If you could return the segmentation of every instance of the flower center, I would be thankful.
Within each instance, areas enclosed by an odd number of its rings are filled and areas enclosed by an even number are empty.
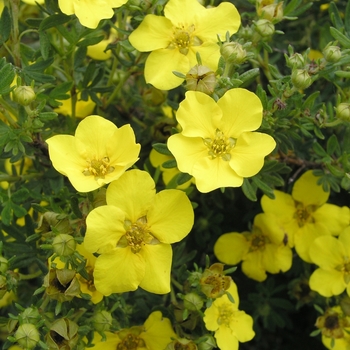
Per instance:
[[[193,35],[196,26],[192,25],[186,28],[183,24],[179,27],[175,27],[173,28],[172,39],[170,44],[168,48],[173,49],[173,48],[177,48],[182,54],[187,55],[188,51],[191,46],[198,46],[202,44],[202,41],[197,37]]]
[[[208,154],[212,160],[218,157],[228,162],[231,158],[231,150],[234,148],[236,141],[235,139],[230,137],[226,137],[223,132],[218,129],[216,131],[215,137],[214,139],[208,138],[203,139],[204,143],[208,148]]]
[[[232,307],[231,303],[225,303],[218,307],[219,313],[219,317],[217,321],[219,325],[224,325],[228,327],[230,326],[230,322],[231,322],[234,316],[234,311],[232,308]]]
[[[83,174],[86,176],[94,175],[95,179],[101,178],[104,179],[105,175],[113,172],[115,168],[112,166],[110,166],[110,162],[109,157],[104,157],[100,159],[94,159],[90,160],[90,159],[87,160],[88,166],[84,169]]]
[[[250,238],[250,245],[251,243],[249,250],[250,252],[254,252],[258,250],[264,250],[267,242],[267,237],[261,234],[257,234],[253,233]]]
[[[142,339],[135,335],[128,333],[123,339],[117,346],[116,350],[135,350],[139,348],[143,348],[147,346],[146,345]]]
[[[138,219],[133,223],[129,220],[124,220],[124,226],[126,230],[126,235],[122,236],[117,245],[119,247],[125,247],[129,246],[134,254],[139,253],[143,246],[147,244],[157,244],[160,242],[150,233],[150,229],[147,223],[147,217],[143,216]]]
[[[314,223],[314,219],[311,214],[316,210],[316,206],[311,205],[304,207],[304,205],[303,204],[299,202],[295,202],[296,212],[295,210],[294,218],[297,220],[299,227],[303,227],[307,222],[312,223]]]

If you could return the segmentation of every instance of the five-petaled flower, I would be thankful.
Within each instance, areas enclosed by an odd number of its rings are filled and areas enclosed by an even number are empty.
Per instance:
[[[218,259],[226,264],[235,265],[243,260],[242,266],[242,270],[247,276],[260,282],[265,280],[267,277],[266,271],[275,274],[281,271],[286,272],[291,268],[292,262],[292,251],[288,244],[285,233],[282,226],[275,225],[275,222],[279,219],[271,215],[263,213],[255,216],[252,232],[243,232],[242,234],[234,232],[223,234],[217,241],[214,246],[214,253]]]
[[[252,132],[260,127],[262,120],[262,104],[258,97],[253,93],[241,88],[236,88],[228,91],[216,102],[206,94],[195,91],[186,92],[186,98],[181,103],[176,115],[178,121],[182,128],[182,132],[171,136],[168,140],[168,147],[175,156],[179,170],[192,175],[195,179],[198,190],[205,193],[221,187],[237,187],[241,186],[245,177],[250,177],[258,173],[264,164],[264,157],[274,149],[276,144],[273,138],[269,135],[257,132]]]
[[[305,261],[311,263],[312,261],[309,255],[309,250],[312,243],[317,237],[328,234],[339,235],[349,224],[349,208],[326,203],[329,196],[329,192],[325,192],[320,184],[318,186],[318,177],[313,174],[312,170],[308,170],[295,182],[291,195],[277,190],[274,191],[275,199],[271,199],[265,195],[262,197],[261,204],[265,213],[271,213],[278,217],[284,228],[288,236],[289,242],[293,242],[298,255]]]
[[[150,314],[143,326],[135,326],[128,329],[123,329],[115,333],[109,332],[105,332],[106,337],[106,341],[98,341],[99,334],[95,332],[94,341],[95,345],[90,349],[97,350],[120,350],[124,349],[133,350],[142,350],[146,349],[151,350],[164,350],[169,343],[171,343],[172,339],[177,337],[172,328],[170,320],[168,318],[162,317],[162,313],[159,311],[155,311]]]
[[[345,289],[350,297],[350,227],[347,227],[339,236],[338,238],[328,235],[319,237],[313,241],[309,252],[311,259],[319,268],[314,271],[310,278],[310,288],[316,291],[323,296],[328,297],[341,294]]]
[[[106,196],[107,205],[98,207],[89,213],[87,217],[87,229],[84,242],[86,250],[100,254],[96,260],[94,272],[94,281],[96,289],[107,296],[113,293],[119,293],[136,290],[138,286],[152,293],[163,294],[170,292],[170,274],[172,259],[172,249],[170,244],[182,240],[192,228],[194,219],[193,209],[190,201],[184,192],[179,190],[164,190],[156,194],[154,181],[147,172],[139,170],[130,170],[117,180],[111,183],[107,189]]]
[[[253,324],[253,320],[251,316],[246,314],[244,311],[238,310],[239,300],[236,284],[232,281],[230,286],[227,292],[231,294],[234,301],[233,303],[226,294],[216,299],[209,308],[207,308],[204,314],[204,320],[206,328],[211,331],[215,331],[215,336],[219,350],[238,350],[239,346],[239,342],[246,342],[251,340],[256,335],[252,328]]]
[[[142,52],[152,51],[146,60],[145,69],[145,82],[150,83],[159,89],[168,90],[178,86],[184,81],[172,73],[176,71],[186,74],[191,68],[197,64],[196,53],[200,54],[203,64],[216,72],[220,55],[220,50],[217,43],[218,35],[223,37],[228,32],[235,33],[240,25],[240,16],[234,5],[225,1],[215,8],[206,9],[196,0],[169,0],[164,9],[164,17],[151,14],[146,15],[142,23],[129,36],[130,43],[138,50]]]
[[[78,18],[81,24],[89,28],[96,28],[101,20],[111,18],[114,14],[113,8],[118,8],[125,4],[128,0],[98,0],[100,1],[92,0],[58,0],[59,7],[64,14],[69,15],[75,14]]]
[[[125,125],[119,128],[113,123],[99,116],[94,115],[87,117],[79,123],[74,136],[68,135],[57,135],[50,138],[46,141],[49,147],[49,155],[55,169],[62,174],[68,177],[70,181],[77,191],[82,192],[87,192],[92,191],[119,178],[125,171],[137,161],[140,150],[140,145],[135,143],[135,136],[133,130],[130,125]]]

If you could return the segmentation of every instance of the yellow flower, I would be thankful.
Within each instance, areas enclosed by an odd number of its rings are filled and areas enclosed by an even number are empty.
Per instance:
[[[310,278],[310,288],[323,296],[328,297],[341,294],[346,289],[348,295],[350,296],[350,227],[348,227],[340,234],[338,239],[329,235],[319,237],[313,241],[309,252],[312,262],[320,267],[314,271]]]
[[[92,0],[58,0],[59,7],[64,14],[69,15],[75,14],[78,18],[81,24],[89,28],[96,28],[101,20],[111,18],[114,14],[113,8],[118,8],[125,4],[128,0],[98,0],[100,1]]]
[[[36,5],[36,3],[40,4],[44,4],[45,0],[21,0],[24,2],[31,5]]]
[[[261,201],[262,207],[265,213],[271,213],[277,216],[285,229],[288,236],[288,240],[293,241],[298,254],[305,262],[312,262],[309,255],[309,249],[313,241],[319,236],[329,234],[338,235],[343,229],[349,225],[349,221],[350,215],[348,207],[340,207],[330,204],[325,204],[329,196],[329,192],[325,192],[321,185],[317,184],[318,179],[311,170],[304,173],[296,182],[292,191],[292,195],[287,194],[280,191],[274,191],[275,199],[271,199],[264,195]]]
[[[218,7],[207,9],[196,0],[169,0],[164,9],[164,17],[151,14],[147,15],[137,29],[133,31],[129,37],[131,44],[138,50],[142,52],[152,51],[145,62],[145,82],[150,83],[159,89],[168,90],[179,86],[184,80],[174,75],[173,70],[186,74],[191,68],[197,64],[196,53],[200,54],[203,64],[216,72],[220,55],[220,50],[217,44],[217,35],[224,36],[228,30],[232,34],[236,32],[240,25],[240,16],[234,5],[228,2],[221,3]]]
[[[287,244],[286,238],[283,227],[275,224],[277,219],[274,215],[264,214],[259,214],[255,217],[252,232],[234,233],[227,233],[219,237],[214,246],[214,252],[218,260],[231,265],[235,265],[243,260],[242,266],[242,270],[247,276],[260,282],[265,280],[267,277],[266,271],[273,274],[279,273],[281,271],[285,272],[289,270],[292,264],[292,251]]]
[[[206,328],[211,331],[215,331],[215,336],[219,350],[237,350],[239,346],[239,342],[246,342],[251,340],[256,335],[252,328],[253,324],[253,320],[251,316],[246,314],[244,311],[238,310],[239,303],[239,299],[237,291],[237,287],[235,283],[231,281],[231,285],[228,291],[234,299],[234,303],[232,303],[226,294],[216,299],[209,308],[206,309],[204,313],[204,320]]]
[[[172,249],[170,244],[182,240],[189,232],[193,225],[194,216],[191,204],[185,193],[179,190],[165,190],[156,194],[154,181],[147,172],[138,170],[130,170],[108,186],[106,194],[107,205],[96,208],[87,215],[87,229],[84,243],[86,249],[92,253],[96,252],[100,254],[95,264],[94,279],[96,289],[107,296],[113,293],[119,293],[136,290],[138,286],[152,293],[162,294],[170,292],[170,273],[172,258]]]
[[[258,173],[264,163],[264,157],[274,149],[276,143],[271,136],[257,132],[252,132],[260,126],[262,121],[262,106],[258,96],[244,89],[236,88],[228,91],[216,102],[206,94],[195,91],[186,92],[186,98],[181,103],[176,116],[178,121],[182,128],[182,132],[171,136],[168,140],[168,148],[175,156],[179,170],[192,175],[195,179],[198,190],[205,193],[221,187],[237,187],[241,186],[245,177],[250,177]]]
[[[92,191],[112,181],[117,179],[132,165],[137,161],[140,149],[140,145],[135,143],[135,135],[130,125],[125,125],[119,128],[111,122],[97,115],[87,117],[80,122],[75,132],[75,136],[67,135],[57,135],[50,138],[46,141],[49,147],[49,155],[55,169],[62,174],[68,177],[75,189],[80,192],[87,192]]]
[[[97,103],[93,102],[90,97],[89,95],[88,100],[85,101],[81,99],[81,95],[80,91],[77,95],[77,100],[75,106],[75,117],[80,118],[84,118],[92,114]],[[73,108],[72,99],[71,98],[64,100],[60,100],[61,104],[60,106],[54,109],[55,112],[66,116],[71,116],[72,114],[72,106]]]
[[[135,326],[129,329],[124,329],[116,333],[106,332],[105,333],[107,340],[103,342],[97,340],[99,335],[95,333],[94,341],[95,345],[90,349],[99,350],[113,350],[120,349],[145,350],[143,349],[152,350],[164,350],[168,344],[172,341],[172,338],[176,338],[176,335],[172,328],[170,320],[167,318],[163,318],[160,311],[155,311],[150,314],[143,326]]]

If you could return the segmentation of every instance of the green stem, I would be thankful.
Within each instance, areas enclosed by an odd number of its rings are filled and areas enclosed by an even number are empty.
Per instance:
[[[20,175],[16,175],[18,176],[2,174],[0,176],[0,182],[4,181],[9,182],[26,181],[26,180],[35,179],[42,177],[42,174],[40,173],[30,173],[32,174]]]
[[[28,280],[36,278],[42,275],[42,271],[40,270],[37,271],[37,272],[30,274],[26,275],[22,274],[19,274],[20,280]]]
[[[183,291],[183,287],[182,284],[181,284],[176,280],[172,277],[171,280],[172,284],[178,288],[181,292]]]
[[[333,121],[328,123],[325,123],[321,126],[329,127],[333,127],[343,123],[343,120],[339,119],[337,119]]]
[[[12,37],[11,35],[13,50],[13,57],[15,66],[20,67],[21,67],[20,46],[20,42],[19,37],[20,39],[19,30],[19,12],[20,0],[14,0],[10,1],[11,14],[12,22]]]

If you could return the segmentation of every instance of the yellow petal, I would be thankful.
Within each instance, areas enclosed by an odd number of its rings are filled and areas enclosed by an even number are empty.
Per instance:
[[[259,128],[261,124],[263,108],[260,99],[255,94],[245,89],[236,88],[228,90],[218,101],[217,104],[221,108],[223,115],[222,121],[225,129],[224,130],[225,134],[231,136],[229,137],[237,138],[244,132],[249,131],[253,131]]]
[[[249,251],[249,244],[244,235],[237,233],[227,233],[220,236],[216,242],[214,246],[214,253],[218,260],[226,264],[233,265],[238,264]]]
[[[230,327],[221,326],[215,333],[215,338],[217,342],[217,345],[220,350],[238,350],[239,346],[239,343],[235,333],[232,331]]]
[[[105,341],[101,341],[102,337],[99,333],[95,332],[93,341],[94,345],[91,349],[96,350],[115,350],[117,346],[121,341],[117,333],[107,332],[103,332],[106,336],[106,340]]]
[[[111,205],[104,206],[101,206],[96,208],[89,213],[86,219],[87,228],[84,240],[84,248],[91,253],[97,252],[101,254],[113,251],[120,239],[125,233],[124,223],[125,215],[121,210]]]
[[[276,145],[276,143],[273,138],[269,135],[261,133],[255,132],[245,132],[240,135],[236,142],[235,146],[231,152],[231,160],[229,161],[230,165],[235,172],[240,176],[245,177],[250,177],[255,175],[259,172],[262,167],[264,163],[264,157],[273,151]]]
[[[179,108],[176,114],[176,118],[182,128],[182,135],[188,137],[215,138],[215,132],[219,125],[222,114],[221,110],[212,98],[203,93],[195,91],[187,91],[185,97],[185,99],[180,103]]]
[[[152,178],[146,171],[136,170],[130,170],[123,174],[118,180],[111,183],[107,189],[106,196],[107,204],[115,206],[121,209],[126,215],[126,219],[134,222],[141,217],[146,215],[154,199],[155,193],[155,184]]]
[[[219,310],[218,308],[212,305],[210,307],[205,310],[203,321],[204,319],[206,329],[210,330],[211,331],[215,331],[219,328],[218,319],[220,315]]]
[[[74,14],[74,6],[73,1],[69,0],[58,0],[58,3],[59,7],[63,13],[67,15],[71,15]]]
[[[274,190],[275,199],[270,198],[265,195],[262,197],[261,202],[262,208],[265,213],[270,213],[275,215],[280,218],[282,222],[293,220],[293,217],[296,210],[294,201],[291,195],[277,190]]]
[[[321,206],[327,201],[329,196],[329,192],[325,192],[322,187],[322,186],[317,184],[318,177],[314,176],[312,170],[309,170],[302,175],[296,182],[293,187],[292,194],[293,199],[304,204],[304,206],[311,205]]]
[[[31,5],[35,5],[37,4],[35,3],[42,4],[46,1],[44,0],[21,0],[24,2]]]
[[[106,60],[110,58],[112,54],[112,50],[105,51],[106,47],[113,41],[110,39],[105,39],[94,45],[91,45],[87,47],[87,55],[96,60]]]
[[[309,252],[310,257],[313,263],[324,269],[334,269],[343,264],[343,259],[346,254],[343,243],[336,238],[330,235],[326,235],[316,238],[312,243]]]
[[[173,26],[170,20],[164,17],[151,14],[148,14],[137,28],[130,34],[129,39],[130,43],[139,51],[144,52],[152,51],[160,49],[166,49],[169,45],[171,41],[172,35]]]
[[[241,342],[245,342],[249,341],[255,336],[255,332],[253,330],[253,320],[251,316],[242,311],[239,310],[234,313],[234,317],[230,324],[230,327],[233,331],[233,333],[237,339]]]
[[[198,22],[195,33],[202,41],[211,40],[216,43],[218,34],[223,40],[224,39],[227,31],[231,35],[236,33],[241,23],[240,15],[236,8],[232,3],[226,2],[222,2],[216,7],[210,8],[205,11],[201,11],[198,15],[197,24]]]
[[[192,206],[190,201],[185,193],[179,190],[174,190],[163,190],[155,195],[152,205],[147,214],[148,224],[153,235],[162,243],[174,243],[183,239],[190,231],[194,222],[194,215]]]
[[[350,257],[350,226],[347,227],[347,228],[343,230],[343,231],[338,238],[339,240],[343,245],[345,251],[345,255],[349,257]]]
[[[278,217],[271,213],[260,213],[255,216],[254,221],[254,226],[257,226],[265,236],[267,236],[271,242],[277,245],[281,245],[285,237],[286,233],[284,227],[277,222],[279,221]]]
[[[205,42],[198,46],[191,46],[187,55],[189,62],[191,68],[197,65],[197,61],[196,54],[199,53],[203,65],[210,68],[214,73],[218,69],[218,65],[220,57],[220,48],[216,42]]]
[[[320,294],[325,297],[330,297],[334,295],[339,295],[345,290],[346,286],[345,281],[344,283],[343,273],[339,271],[335,270],[326,271],[326,270],[319,268],[311,275],[309,283],[310,289],[316,291]]]
[[[274,244],[267,244],[264,251],[263,256],[263,265],[267,272],[275,274],[279,273],[280,271],[285,272],[291,268],[292,264],[292,260],[293,256],[292,251],[288,246],[278,246]]]
[[[248,277],[260,282],[264,281],[267,277],[267,275],[262,262],[262,256],[261,252],[257,251],[249,254],[245,257],[245,259],[242,264],[242,269],[243,273],[247,275]]]
[[[184,1],[180,0],[169,0],[166,5],[164,9],[164,13],[166,18],[170,20],[174,26],[178,27],[185,26],[190,26],[193,24],[197,23],[197,17],[206,12],[206,9],[196,0],[188,0]],[[208,21],[207,26],[209,22]]]
[[[113,293],[123,293],[136,290],[143,279],[145,274],[145,261],[141,255],[132,253],[130,247],[125,248],[117,248],[112,254],[102,254],[97,258],[94,273],[94,283],[97,290],[104,295],[108,296]]]
[[[174,88],[182,84],[183,80],[172,73],[173,71],[177,71],[181,73],[186,74],[189,70],[191,68],[187,56],[180,53],[178,49],[161,49],[151,52],[146,61],[145,65],[145,69],[144,73],[146,82],[151,84],[155,87],[161,90],[169,90]]]
[[[161,243],[160,244],[150,245],[146,245],[141,248],[140,254],[145,262],[145,271],[143,279],[140,282],[140,287],[147,291],[151,293],[160,294],[165,294],[170,292],[170,278],[172,258],[172,249],[170,245]]]

